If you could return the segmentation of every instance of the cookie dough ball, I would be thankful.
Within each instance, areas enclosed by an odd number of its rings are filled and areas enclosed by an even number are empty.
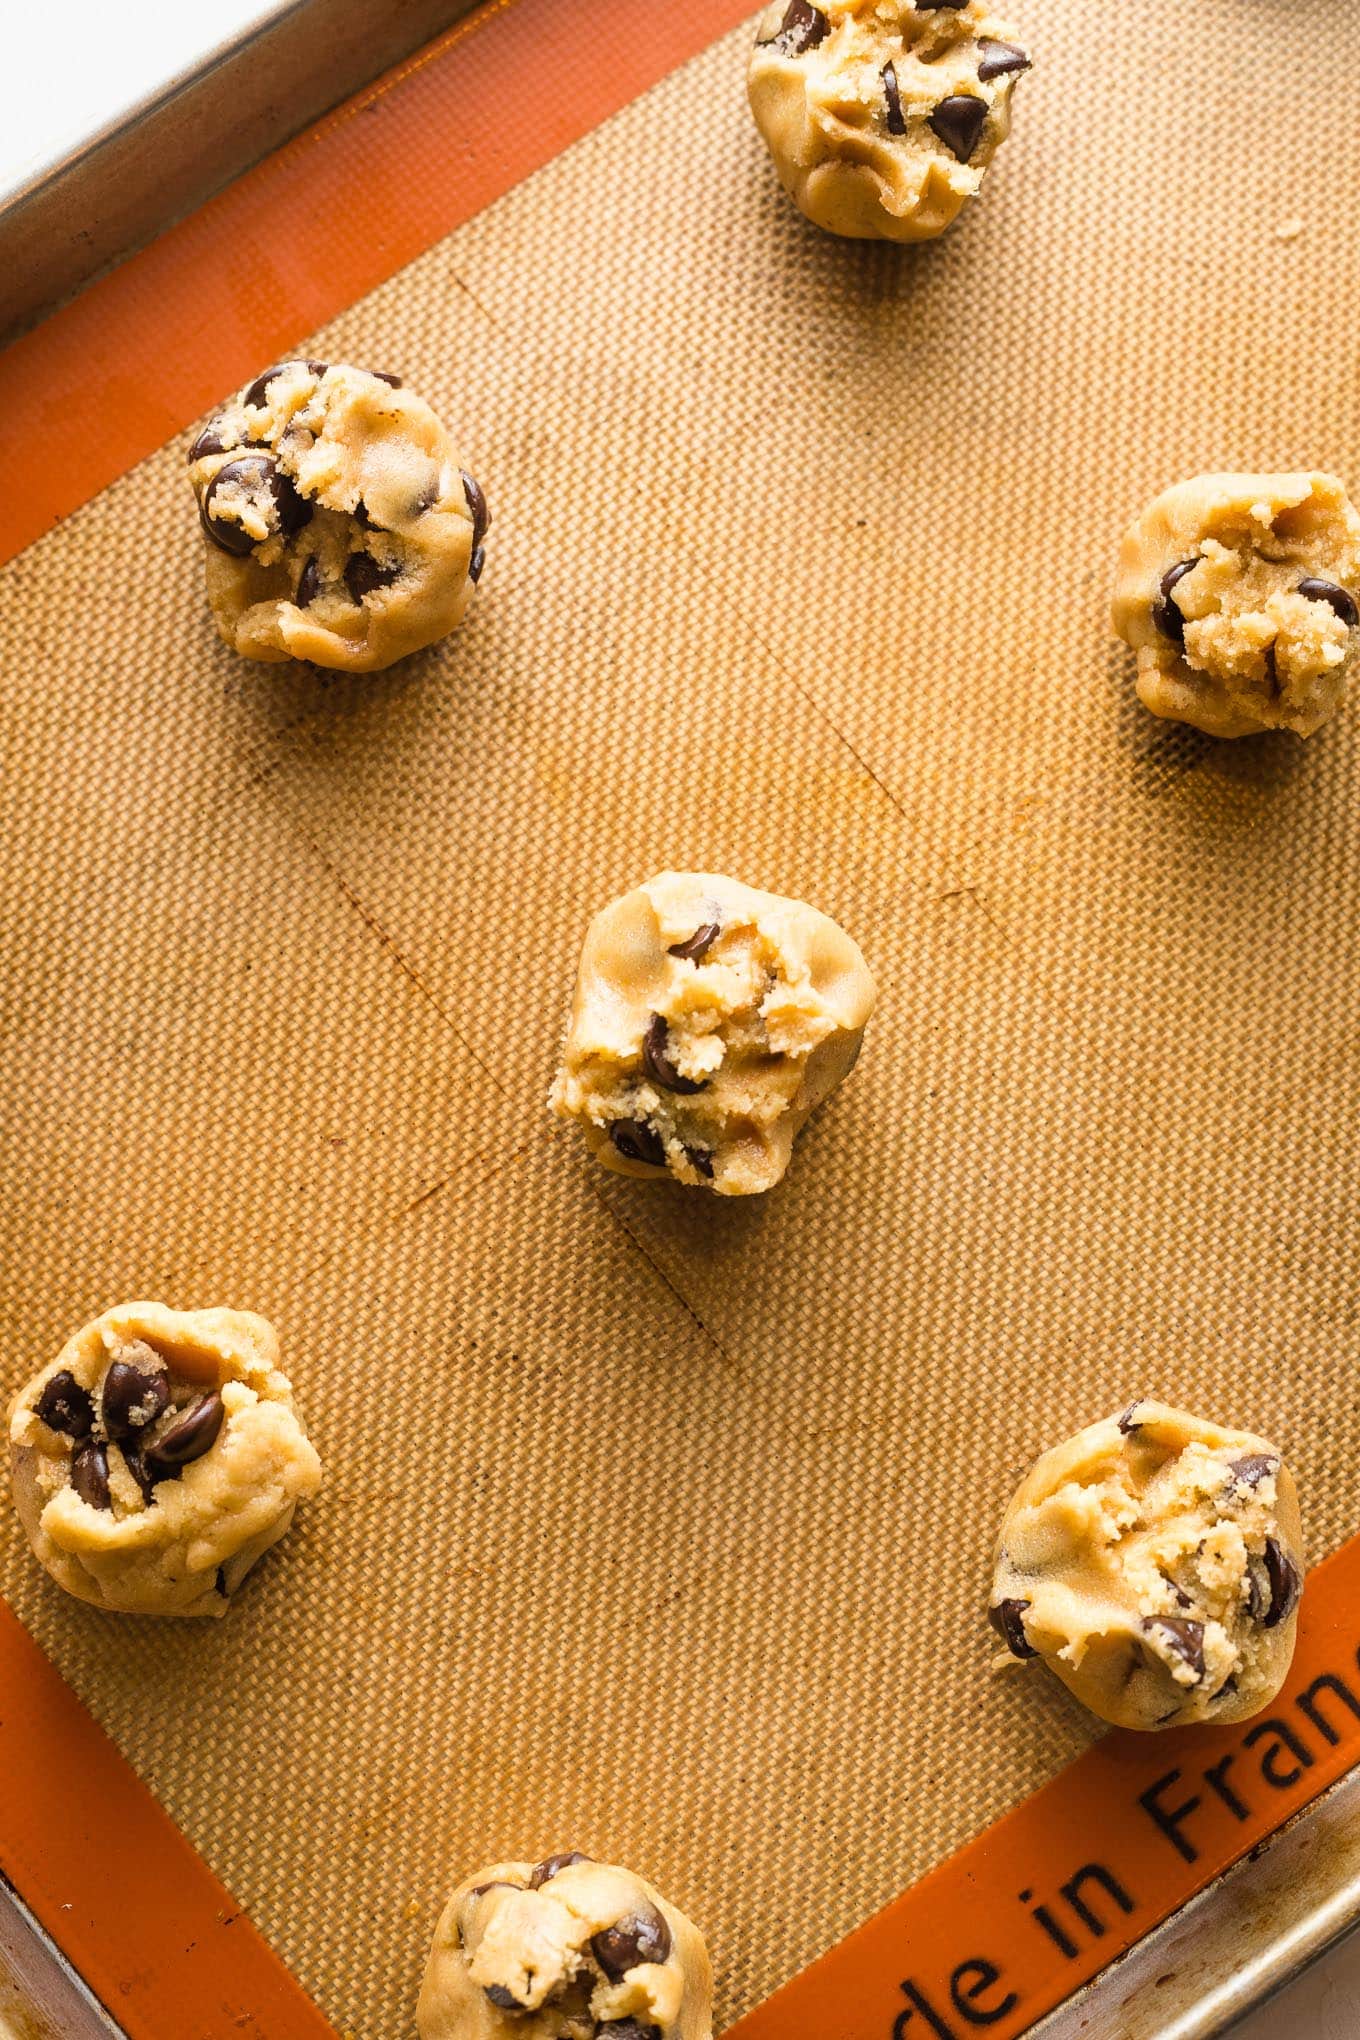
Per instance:
[[[486,1869],[456,1889],[438,1924],[417,2008],[419,2040],[711,2040],[712,1976],[704,1941],[697,1928],[645,1881],[629,1872],[567,1851],[538,1864],[510,1863]]]
[[[778,1182],[787,1168],[794,1139],[811,1113],[853,1067],[875,1000],[875,986],[858,947],[830,918],[813,908],[716,875],[666,872],[603,909],[587,930],[563,1061],[549,1100],[557,1115],[579,1121],[595,1158],[618,1173],[655,1178],[665,1175],[730,1196],[765,1191]]]
[[[156,1303],[129,1303],[108,1311],[75,1334],[59,1355],[18,1394],[10,1409],[11,1466],[19,1516],[41,1563],[66,1591],[103,1609],[151,1615],[221,1616],[251,1565],[289,1530],[297,1502],[316,1493],[322,1469],[295,1412],[290,1384],[278,1369],[278,1337],[263,1317],[224,1309],[178,1312]]]
[[[1151,712],[1224,738],[1283,728],[1310,736],[1343,702],[1360,643],[1360,519],[1339,479],[1324,473],[1206,475],[1175,485],[1156,498],[1131,527],[1123,541],[1113,607],[1115,631],[1136,651],[1138,697]]]
[[[1163,1404],[1144,1400],[1043,1454],[1022,1483],[1001,1527],[989,1619],[1016,1658],[1041,1657],[1079,1700],[1107,1722],[1134,1729],[1243,1719],[1267,1705],[1284,1681],[1292,1658],[1305,1565],[1296,1489],[1277,1449],[1258,1437],[1218,1426]]]
[[[979,0],[817,0],[774,0],[761,18],[749,68],[748,91],[755,118],[787,191],[810,220],[833,234],[916,242],[940,235],[979,188],[988,164],[1009,131],[1013,88],[1031,60],[1010,29]]]
[[[209,599],[220,634],[240,655],[267,663],[293,658],[352,671],[377,670],[443,637],[462,620],[482,571],[489,516],[483,491],[459,466],[444,427],[429,406],[390,375],[300,359],[266,370],[213,420],[190,448],[189,461],[204,535]]]

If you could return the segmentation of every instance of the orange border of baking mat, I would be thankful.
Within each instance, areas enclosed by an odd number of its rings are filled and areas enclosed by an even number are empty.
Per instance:
[[[0,524],[0,564],[17,553],[257,372],[729,30],[751,10],[750,0],[597,0],[585,9],[562,0],[488,0],[488,4],[306,130],[0,353],[0,381],[8,430]]]
[[[1309,1575],[1291,1676],[1270,1709],[1246,1723],[1141,1734],[1114,1731],[730,2029],[725,2040],[962,2040],[983,2032],[993,2040],[1015,2040],[1360,1761],[1360,1538],[1352,1539]]]

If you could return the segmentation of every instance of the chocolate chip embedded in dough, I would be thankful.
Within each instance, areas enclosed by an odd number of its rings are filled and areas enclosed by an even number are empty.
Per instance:
[[[1028,1600],[1013,1597],[1004,1599],[988,1610],[988,1621],[1001,1637],[1012,1654],[1019,1659],[1030,1659],[1039,1656],[1037,1649],[1028,1642],[1022,1617],[1032,1604]]]
[[[568,1851],[553,1855],[538,1864],[531,1872],[528,1889],[538,1890],[564,1869],[577,1864],[587,1863],[592,1860],[580,1852]]]
[[[62,1369],[48,1380],[34,1406],[35,1412],[50,1428],[75,1439],[85,1438],[93,1428],[94,1408],[92,1396],[67,1369]]]
[[[663,2040],[661,2028],[651,2025],[644,2025],[635,2018],[630,2017],[622,2020],[605,2022],[595,2028],[596,2040]]]
[[[401,377],[390,372],[369,370],[370,375],[395,389],[402,389],[403,381]]]
[[[1297,1604],[1302,1584],[1302,1578],[1299,1570],[1277,1539],[1268,1536],[1265,1543],[1264,1565],[1270,1598],[1261,1618],[1263,1628],[1271,1629],[1287,1618]]]
[[[362,498],[356,501],[351,515],[364,530],[382,529],[373,518]]]
[[[242,400],[247,406],[256,407],[262,406],[266,400],[268,388],[273,379],[292,366],[297,365],[294,361],[285,361],[273,365],[265,371],[249,386]],[[328,363],[309,360],[304,363],[308,371],[319,378],[327,373]]]
[[[620,1154],[628,1159],[656,1167],[664,1167],[666,1161],[664,1143],[660,1135],[647,1122],[618,1120],[610,1124],[608,1131],[610,1140]]]
[[[681,1095],[693,1095],[704,1088],[704,1083],[683,1077],[669,1058],[668,1049],[668,1027],[664,1016],[654,1013],[644,1034],[642,1055],[645,1069],[654,1082],[662,1088]]]
[[[996,77],[1023,71],[1031,67],[1032,61],[1020,46],[986,38],[980,40],[979,47],[982,52],[977,74],[980,82],[989,82]]]
[[[321,580],[319,559],[316,554],[310,554],[305,561],[300,573],[294,600],[297,607],[304,609],[310,606],[316,599],[320,591]]]
[[[791,0],[780,27],[768,46],[790,55],[801,54],[820,45],[830,32],[830,19],[807,0]]]
[[[202,458],[227,451],[226,445],[215,428],[210,426],[201,433],[188,450],[187,461],[190,466]]]
[[[1143,1618],[1141,1626],[1144,1632],[1161,1636],[1169,1650],[1191,1668],[1197,1678],[1202,1678],[1205,1671],[1204,1644],[1205,1625],[1201,1622],[1180,1616],[1158,1615]]]
[[[978,146],[990,109],[986,100],[970,94],[951,94],[939,103],[929,117],[929,125],[937,137],[958,161],[967,164]]]
[[[355,604],[361,604],[366,596],[398,579],[399,571],[397,567],[380,563],[371,553],[360,551],[350,555],[345,564],[343,576],[346,587]]]
[[[229,1590],[225,1566],[219,1566],[215,1578],[215,1591],[224,1598],[229,1598]]]
[[[147,1506],[154,1503],[158,1478],[147,1465],[143,1453],[129,1444],[124,1444],[121,1449],[125,1465],[130,1476],[138,1487]]]
[[[498,1984],[484,1986],[484,1993],[491,2004],[502,2010],[516,2012],[523,2012],[529,2009],[505,1986]]]
[[[710,1150],[695,1146],[686,1146],[684,1151],[687,1159],[700,1176],[710,1181],[714,1179],[714,1156]]]
[[[1306,577],[1298,582],[1297,591],[1310,601],[1320,601],[1328,604],[1348,627],[1354,628],[1360,621],[1360,607],[1353,596],[1343,587],[1318,577]]]
[[[1199,555],[1177,563],[1163,574],[1159,586],[1159,597],[1153,603],[1151,613],[1153,623],[1160,633],[1178,645],[1184,645],[1185,619],[1179,607],[1172,599],[1173,590],[1199,563]]]
[[[486,555],[484,546],[477,546],[472,553],[468,568],[469,578],[474,585],[478,583],[484,568]]]
[[[467,471],[459,470],[469,511],[473,519],[473,550],[478,550],[490,526],[491,519],[485,495],[479,483]]]
[[[1137,1419],[1135,1414],[1141,1406],[1141,1401],[1135,1401],[1128,1406],[1118,1419],[1118,1429],[1126,1437],[1142,1427]]]
[[[95,1509],[107,1512],[112,1506],[109,1483],[107,1455],[104,1446],[93,1440],[88,1440],[78,1448],[71,1460],[71,1484],[82,1500]]]
[[[1278,1472],[1280,1465],[1279,1457],[1269,1454],[1248,1454],[1230,1462],[1229,1471],[1236,1484],[1251,1488],[1259,1486],[1264,1479]]]
[[[265,519],[286,537],[292,537],[310,521],[315,507],[300,494],[291,479],[281,471],[272,455],[259,451],[228,460],[213,476],[203,494],[200,516],[205,533],[214,544],[233,557],[247,557],[258,543],[240,522],[213,509],[220,491],[230,484],[258,496],[267,491],[272,505],[272,516]]]
[[[669,947],[668,954],[678,959],[698,963],[721,933],[721,923],[713,922],[702,926],[687,940]]]
[[[889,133],[895,136],[905,136],[907,128],[902,106],[898,79],[894,63],[890,61],[883,67],[882,76],[887,107],[886,124]]]
[[[591,1949],[600,1967],[611,1980],[618,1981],[631,1969],[641,1964],[660,1964],[667,1960],[671,1952],[672,1938],[667,1922],[655,1907],[647,1906],[621,1918],[612,1926],[596,1934],[591,1941]]]
[[[145,1369],[121,1360],[115,1360],[106,1372],[100,1394],[100,1408],[104,1429],[110,1439],[121,1442],[142,1432],[162,1414],[170,1401],[170,1385],[167,1373],[161,1370]]]
[[[495,1879],[473,1888],[468,1894],[469,1899],[477,1899],[496,1889],[504,1889],[519,1890],[525,1888],[508,1880]]]
[[[962,11],[968,4],[968,0],[915,0],[915,11],[920,12],[945,11]]]
[[[173,1478],[185,1466],[204,1456],[211,1449],[220,1432],[226,1414],[220,1393],[213,1391],[188,1408],[149,1448],[144,1455],[148,1470],[155,1478]]]

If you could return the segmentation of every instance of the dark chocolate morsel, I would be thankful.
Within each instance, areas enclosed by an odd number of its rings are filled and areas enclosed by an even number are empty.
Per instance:
[[[1272,1454],[1247,1454],[1229,1463],[1229,1470],[1236,1484],[1252,1488],[1258,1486],[1265,1478],[1279,1471],[1280,1460]]]
[[[80,1445],[71,1460],[71,1483],[76,1492],[89,1506],[102,1511],[111,1509],[107,1454],[104,1446],[91,1439]]]
[[[480,545],[490,527],[491,519],[484,492],[478,482],[468,472],[460,470],[466,501],[473,520],[473,546],[474,552]]]
[[[128,1473],[138,1487],[145,1503],[149,1506],[154,1502],[157,1479],[148,1466],[142,1452],[128,1444],[124,1444],[121,1449]]]
[[[1016,1598],[1006,1598],[991,1607],[988,1612],[988,1621],[1001,1637],[1012,1654],[1017,1658],[1026,1659],[1037,1657],[1040,1653],[1028,1642],[1023,1623],[1023,1615],[1032,1604],[1027,1600]]]
[[[1135,1401],[1128,1406],[1118,1419],[1118,1429],[1123,1435],[1127,1436],[1141,1427],[1135,1414],[1141,1406],[1141,1401]]]
[[[225,1567],[219,1566],[215,1578],[215,1588],[218,1594],[225,1598],[229,1598],[229,1590]]]
[[[595,2028],[596,2040],[662,2040],[661,2029],[650,2025],[644,2025],[635,2018],[629,2017],[622,2020],[605,2022]]]
[[[1228,1699],[1235,1695],[1238,1689],[1238,1682],[1235,1674],[1229,1674],[1213,1698],[1217,1700]]]
[[[882,74],[887,110],[886,121],[888,132],[895,136],[903,136],[907,133],[906,123],[902,107],[898,79],[894,63],[890,61],[883,68]]]
[[[499,1984],[484,1986],[484,1994],[490,2002],[499,2009],[507,2011],[523,2012],[529,2009],[506,1987]]]
[[[468,1897],[472,1899],[480,1898],[493,1890],[502,1888],[518,1890],[524,1888],[507,1880],[496,1879],[475,1887],[469,1892]]]
[[[982,53],[977,74],[980,82],[989,82],[996,77],[1031,68],[1031,60],[1023,49],[1016,45],[991,39],[981,39],[979,46]]]
[[[484,568],[486,555],[484,546],[478,545],[474,550],[470,559],[468,572],[470,580],[476,585],[479,581]]]
[[[665,1919],[654,1907],[649,1907],[627,1915],[592,1938],[591,1949],[600,1967],[611,1980],[617,1981],[638,1964],[657,1964],[666,1962],[671,1951],[672,1937]]]
[[[1282,690],[1282,684],[1278,675],[1276,643],[1273,639],[1265,649],[1264,657],[1265,675],[1272,697],[1278,697]]]
[[[915,0],[915,11],[920,12],[943,11],[960,11],[968,5],[968,0]]]
[[[679,959],[698,963],[717,938],[721,931],[720,923],[715,922],[701,926],[688,940],[669,947],[668,954]]]
[[[226,451],[225,444],[214,427],[210,426],[201,433],[188,450],[187,461],[191,465],[201,458]]]
[[[356,522],[365,530],[382,529],[383,527],[377,525],[362,498],[356,501],[352,514]]]
[[[1199,564],[1199,555],[1177,563],[1164,573],[1159,584],[1159,597],[1153,602],[1151,614],[1154,625],[1161,634],[1181,646],[1184,642],[1185,620],[1179,607],[1172,599],[1172,592],[1179,582]]]
[[[970,94],[951,94],[940,102],[929,117],[929,125],[937,137],[958,161],[967,164],[976,150],[987,120],[989,108],[986,100]]]
[[[683,1077],[671,1061],[668,1054],[668,1028],[664,1016],[654,1013],[644,1034],[642,1054],[644,1066],[651,1079],[662,1088],[683,1095],[692,1095],[704,1088],[703,1083]]]
[[[251,384],[244,394],[243,401],[247,406],[258,407],[265,402],[270,382],[287,368],[294,365],[290,360],[271,365]],[[323,376],[327,371],[328,364],[318,361],[308,360],[305,364],[310,373],[318,377]]]
[[[295,597],[295,603],[298,608],[305,609],[313,603],[320,591],[320,568],[318,556],[311,553],[304,562],[299,576]]]
[[[369,373],[376,379],[381,381],[395,389],[403,388],[403,381],[401,377],[390,372],[370,370]]]
[[[315,507],[300,494],[291,479],[281,471],[272,455],[256,451],[227,461],[210,480],[203,496],[200,515],[204,531],[213,543],[233,557],[247,557],[257,542],[238,521],[217,514],[213,507],[220,489],[231,483],[257,495],[266,490],[272,502],[273,520],[284,537],[292,537],[310,521]]]
[[[530,1874],[529,1889],[538,1890],[564,1869],[576,1864],[586,1863],[592,1860],[578,1851],[567,1851],[553,1855],[538,1864]]]
[[[770,46],[791,55],[797,55],[819,46],[830,32],[830,20],[808,0],[791,0],[779,29],[770,42]]]
[[[87,1390],[79,1384],[69,1370],[62,1369],[48,1380],[34,1406],[36,1415],[51,1428],[73,1438],[84,1438],[91,1432],[94,1420],[93,1399]]]
[[[714,1158],[711,1151],[697,1146],[686,1146],[685,1151],[686,1157],[699,1175],[707,1180],[714,1180]]]
[[[1317,577],[1306,577],[1298,582],[1297,591],[1311,601],[1319,601],[1327,603],[1347,626],[1353,628],[1360,622],[1360,607],[1353,596],[1345,589],[1338,585]]]
[[[213,1391],[188,1408],[146,1451],[145,1458],[149,1471],[157,1478],[169,1478],[208,1452],[218,1437],[225,1417],[225,1411],[220,1392]]]
[[[109,1438],[121,1442],[142,1431],[163,1413],[170,1400],[170,1381],[165,1371],[141,1368],[117,1359],[107,1370],[101,1392],[101,1412],[104,1428]]]
[[[612,1123],[608,1128],[609,1139],[619,1153],[630,1160],[656,1167],[664,1167],[666,1159],[663,1139],[647,1122],[620,1120]]]
[[[1267,1629],[1275,1627],[1289,1615],[1297,1603],[1303,1581],[1299,1570],[1276,1538],[1268,1537],[1265,1544],[1264,1562],[1269,1592],[1269,1602],[1262,1618],[1262,1626]]]
[[[343,571],[344,582],[353,601],[360,605],[366,596],[398,579],[399,569],[379,562],[371,553],[361,551],[350,554]]]
[[[1158,1615],[1143,1618],[1141,1626],[1145,1633],[1155,1633],[1163,1637],[1170,1651],[1193,1670],[1197,1678],[1202,1678],[1205,1672],[1204,1645],[1205,1625],[1201,1622],[1180,1616]]]

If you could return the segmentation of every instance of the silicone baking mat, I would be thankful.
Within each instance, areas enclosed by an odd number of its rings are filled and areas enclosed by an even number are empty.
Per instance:
[[[1315,739],[1219,744],[1146,717],[1106,618],[1113,552],[1125,521],[1165,481],[1209,466],[1326,467],[1359,482],[1353,242],[1360,150],[1343,81],[1360,67],[1360,10],[1319,0],[1141,0],[1136,10],[1025,0],[1016,20],[1037,61],[980,204],[942,243],[916,251],[830,242],[780,194],[743,104],[747,24],[722,37],[306,339],[306,351],[398,370],[447,417],[493,508],[487,572],[468,628],[386,676],[357,680],[240,663],[212,633],[180,432],[0,570],[6,822],[1,844],[8,1129],[0,1154],[6,1377],[16,1384],[89,1315],[128,1295],[259,1308],[277,1322],[328,1484],[220,1626],[101,1620],[49,1586],[4,1511],[0,1585],[18,1616],[339,2029],[365,2040],[405,2031],[434,1917],[453,1878],[496,1855],[571,1845],[638,1865],[708,1927],[730,2020],[1057,1771],[1092,1727],[1041,1675],[994,1678],[982,1611],[993,1528],[1016,1477],[1046,1443],[1139,1394],[1161,1394],[1279,1438],[1298,1472],[1314,1559],[1356,1523],[1358,730],[1354,707]],[[827,908],[863,944],[882,992],[857,1073],[807,1130],[785,1184],[745,1205],[605,1177],[543,1111],[586,917],[662,865],[721,869]],[[348,192],[322,181],[245,249],[223,258],[222,304],[197,270],[203,338],[249,313],[290,332],[287,270],[367,219],[361,122]],[[193,373],[181,329],[100,382],[111,420]],[[54,385],[21,459],[72,436]]]

